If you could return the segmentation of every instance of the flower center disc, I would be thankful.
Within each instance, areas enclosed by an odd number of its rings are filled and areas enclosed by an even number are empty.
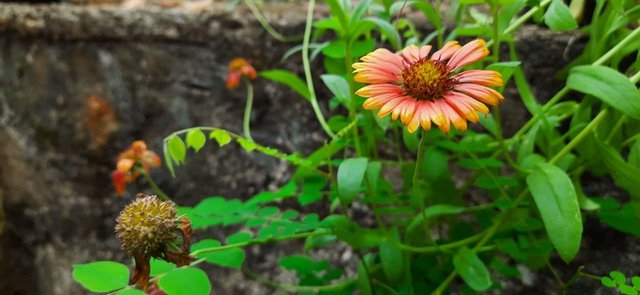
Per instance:
[[[446,64],[428,59],[422,58],[402,72],[403,81],[402,85],[407,95],[409,95],[419,100],[434,100],[441,97],[445,92],[449,91],[453,83],[450,77],[450,72]]]

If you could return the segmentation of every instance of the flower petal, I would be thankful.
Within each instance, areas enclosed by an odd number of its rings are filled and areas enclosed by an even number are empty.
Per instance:
[[[475,99],[487,104],[495,106],[505,98],[500,93],[493,89],[483,86],[475,84],[460,84],[455,86],[454,85],[454,90],[460,92],[467,94]]]
[[[131,170],[131,169],[135,163],[136,162],[132,159],[119,159],[116,166],[117,167],[116,170],[119,171],[127,172],[127,171]]]
[[[417,117],[421,126],[424,130],[429,130],[431,126],[431,118],[430,114],[431,110],[429,106],[430,102],[420,101],[416,108],[416,113],[414,116],[414,121]]]
[[[472,107],[465,103],[464,99],[459,99],[457,93],[452,92],[444,96],[444,98],[449,105],[460,115],[470,121],[475,123],[479,121],[479,117],[476,110]],[[464,94],[460,94],[461,97]]]
[[[381,118],[387,115],[393,111],[397,106],[405,100],[408,98],[404,96],[402,96],[390,100],[383,106],[382,107],[378,113],[378,117]]]
[[[447,64],[451,69],[453,71],[457,69],[482,59],[489,54],[489,50],[485,47],[486,43],[483,39],[477,39],[466,44],[459,50],[455,52]]]
[[[403,92],[402,88],[396,85],[392,84],[374,84],[361,87],[355,94],[362,97],[371,97],[380,95],[391,94],[396,94],[394,93],[402,94]]]
[[[457,51],[461,48],[461,47],[457,41],[451,41],[447,43],[441,48],[441,49],[437,51],[431,56],[431,60],[442,61],[444,61],[448,59]]]
[[[464,132],[467,128],[466,120],[459,115],[444,99],[439,99],[435,101],[435,102],[440,108],[444,114],[447,122],[451,122],[456,129]],[[449,133],[449,123],[444,126],[439,126],[441,130],[445,133]]]
[[[409,64],[413,64],[419,60],[420,58],[420,48],[419,48],[415,45],[411,45],[407,47],[400,51],[400,55],[404,60],[406,62]]]
[[[420,125],[421,120],[420,119],[420,110],[421,102],[417,101],[419,102],[416,102],[416,106],[414,114],[413,114],[411,119],[406,125],[409,132],[412,133],[416,131]]]
[[[401,112],[400,115],[401,122],[404,124],[408,124],[412,119],[414,115],[416,107],[416,103],[417,101],[412,99],[408,99],[404,104]]]
[[[420,49],[419,57],[421,58],[425,58],[428,57],[429,54],[432,49],[432,46],[430,45],[424,45],[426,46],[422,46]]]
[[[504,82],[502,76],[499,72],[490,70],[468,70],[464,71],[453,77],[453,79],[456,79],[458,83],[471,83],[478,84],[486,86],[503,86]]]
[[[399,69],[403,69],[404,65],[401,57],[393,53],[385,48],[379,48],[363,57],[360,60],[364,62],[375,63],[380,63],[385,64],[390,67],[398,68]]]
[[[402,93],[384,93],[386,94],[381,94],[368,98],[363,104],[363,108],[367,110],[372,110],[381,108],[384,105],[392,99],[402,96]]]

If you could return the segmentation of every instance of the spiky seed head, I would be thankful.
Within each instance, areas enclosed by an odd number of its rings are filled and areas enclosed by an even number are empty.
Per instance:
[[[164,245],[176,240],[180,232],[175,204],[170,201],[164,201],[160,200],[154,195],[148,196],[143,194],[139,194],[137,199],[123,209],[117,219],[117,224],[115,228],[118,237],[122,242],[122,249],[132,255],[136,254],[140,254],[146,257],[155,257],[160,256]]]

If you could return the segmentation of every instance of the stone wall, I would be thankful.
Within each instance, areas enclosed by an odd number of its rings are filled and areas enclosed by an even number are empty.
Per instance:
[[[202,11],[150,8],[130,10],[114,7],[0,4],[0,183],[0,294],[82,294],[81,288],[71,280],[70,272],[73,264],[97,260],[126,260],[113,234],[114,219],[121,208],[135,193],[147,187],[130,185],[127,197],[117,197],[109,180],[117,153],[137,139],[144,139],[152,149],[160,153],[162,138],[179,129],[196,126],[214,126],[240,131],[245,98],[243,89],[229,91],[224,86],[227,62],[233,57],[243,56],[253,61],[257,69],[284,68],[300,71],[300,59],[295,57],[284,63],[280,62],[281,55],[292,45],[278,42],[269,37],[246,9],[240,7],[229,12],[227,4],[216,4]],[[152,173],[161,186],[180,204],[193,204],[202,197],[214,195],[243,198],[261,190],[272,189],[286,180],[290,172],[286,164],[257,154],[248,154],[235,147],[218,148],[210,144],[197,155],[189,155],[187,165],[177,169],[177,178],[172,179],[166,169],[157,169]],[[257,141],[287,151],[310,151],[325,140],[308,103],[290,90],[260,79],[256,83],[255,107],[252,119],[252,134]],[[559,53],[567,48],[571,36],[552,33],[528,26],[518,34],[518,45],[523,51],[522,58],[537,94],[543,99],[562,84],[553,81],[552,73],[567,62]],[[266,13],[278,30],[286,34],[302,33],[306,6],[279,3],[270,5]],[[217,294],[269,293],[258,287],[238,287],[242,274],[217,271],[212,281]],[[510,89],[507,93],[505,120],[509,120],[508,130],[514,131],[528,115]],[[87,104],[91,96],[100,97],[101,112],[91,111]],[[326,105],[325,95],[320,104]]]

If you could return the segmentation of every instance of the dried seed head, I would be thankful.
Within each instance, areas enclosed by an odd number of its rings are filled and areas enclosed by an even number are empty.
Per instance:
[[[122,249],[132,255],[141,255],[145,257],[157,257],[162,255],[165,245],[178,239],[181,231],[180,231],[176,208],[174,203],[169,201],[161,201],[155,195],[149,196],[139,193],[137,199],[124,208],[117,219],[117,224],[115,228],[118,237],[122,242]]]

